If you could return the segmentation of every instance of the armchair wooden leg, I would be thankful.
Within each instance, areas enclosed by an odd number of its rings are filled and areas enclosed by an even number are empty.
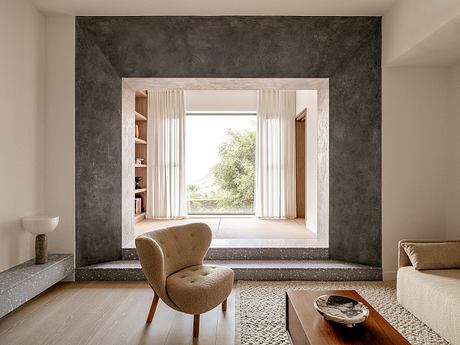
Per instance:
[[[153,319],[157,306],[159,300],[159,296],[154,292],[154,296],[148,315],[146,323],[151,323]]]
[[[198,337],[199,335],[199,329],[200,319],[200,315],[198,314],[199,315],[194,315],[193,332],[193,337]]]
[[[227,309],[227,299],[223,301],[222,306],[222,310],[224,313]]]

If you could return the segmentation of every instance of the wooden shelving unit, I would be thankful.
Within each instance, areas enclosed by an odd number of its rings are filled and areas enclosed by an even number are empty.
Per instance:
[[[135,164],[134,168],[136,177],[138,176],[142,177],[140,184],[141,188],[135,189],[135,193],[134,198],[141,197],[143,206],[140,212],[134,214],[134,219],[135,223],[139,222],[145,219],[146,215],[147,201],[147,163],[147,127],[148,123],[147,104],[148,99],[146,90],[137,90],[135,93],[135,124],[136,128],[134,133],[135,139],[135,159],[139,158],[143,159],[142,164]]]

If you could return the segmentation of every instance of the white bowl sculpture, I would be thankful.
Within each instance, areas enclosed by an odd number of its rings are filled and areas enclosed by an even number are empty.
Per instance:
[[[22,226],[24,230],[33,234],[39,235],[40,234],[45,234],[54,231],[58,225],[59,221],[59,216],[31,216],[22,218]]]
[[[36,251],[35,260],[35,264],[44,264],[48,262],[47,241],[47,234],[55,230],[58,225],[59,221],[59,216],[32,216],[22,218],[22,226],[24,230],[31,233],[36,235],[35,240],[35,253]]]
[[[360,302],[345,296],[335,295],[323,295],[314,300],[314,306],[319,313],[327,320],[342,324],[348,327],[352,327],[357,324],[364,322],[369,315],[369,309],[364,304]]]

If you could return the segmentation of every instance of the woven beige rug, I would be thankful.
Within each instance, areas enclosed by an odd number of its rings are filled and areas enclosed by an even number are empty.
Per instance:
[[[285,291],[289,289],[304,290],[328,290],[351,289],[357,291],[393,326],[412,344],[417,345],[449,344],[436,333],[397,303],[396,296],[395,282],[331,282],[287,281],[275,282],[249,281],[238,281],[237,287],[238,293],[236,300],[236,306],[235,341],[236,345],[290,345],[285,329]]]

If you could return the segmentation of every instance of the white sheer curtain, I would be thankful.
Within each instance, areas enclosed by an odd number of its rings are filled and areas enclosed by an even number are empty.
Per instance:
[[[257,127],[256,164],[256,215],[263,218],[296,218],[296,212],[295,137],[295,91],[271,90],[259,90],[258,95]]]
[[[185,115],[184,94],[183,90],[167,90],[163,91],[148,91],[148,128],[147,151],[147,185],[148,189],[147,196],[147,217],[154,218],[183,218],[186,214],[185,162]]]

